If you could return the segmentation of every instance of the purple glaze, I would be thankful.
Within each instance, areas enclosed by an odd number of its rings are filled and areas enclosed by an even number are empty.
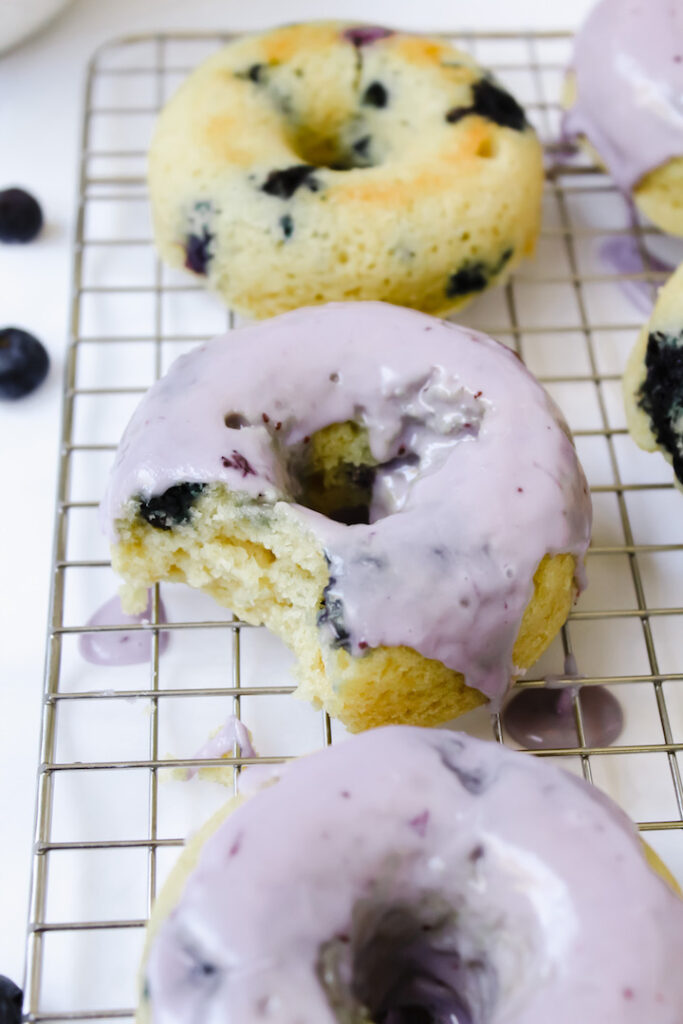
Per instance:
[[[629,192],[646,173],[683,154],[683,5],[677,0],[601,0],[592,11],[576,37],[572,65],[576,80],[576,102],[564,117],[563,132],[568,137],[583,135],[594,145],[616,183]]]
[[[630,236],[619,235],[605,239],[600,248],[600,258],[619,275],[636,274],[652,271],[670,274],[674,269],[649,252],[645,261],[638,240]],[[659,284],[653,280],[631,280],[622,278],[618,283],[623,292],[642,314],[649,316],[652,311]]]
[[[502,715],[505,730],[515,742],[528,749],[547,749],[574,748],[580,746],[574,710],[574,697],[577,693],[580,707],[586,745],[590,747],[605,747],[614,742],[622,732],[624,720],[621,706],[614,696],[604,687],[590,686],[522,690],[511,698]]]
[[[198,760],[218,758],[231,754],[236,744],[241,756],[251,758],[257,756],[246,727],[242,721],[234,715],[230,715],[219,731],[208,739],[192,756]],[[186,780],[190,780],[199,773],[200,767],[188,767],[186,773]]]
[[[142,400],[122,439],[103,504],[103,518],[112,541],[116,540],[116,519],[135,512],[130,499],[156,495],[181,482],[219,482],[275,510],[317,541],[330,563],[329,603],[341,608],[350,650],[358,656],[369,647],[406,645],[465,674],[468,683],[495,700],[503,695],[514,672],[512,649],[540,560],[548,553],[571,552],[581,562],[590,538],[591,506],[586,483],[559,409],[512,351],[480,333],[410,310],[378,302],[332,304],[298,310],[234,332],[183,355]],[[343,525],[295,503],[286,464],[287,450],[326,425],[355,418],[367,427],[372,454],[385,467],[376,471],[369,525]],[[227,412],[250,424],[237,429],[225,426]],[[327,644],[335,640],[327,622],[320,631]]]
[[[383,38],[389,37],[395,34],[394,31],[381,26],[365,25],[361,25],[346,29],[343,33],[343,37],[349,41],[358,48],[371,44]]]
[[[285,1024],[337,1024],[341,1021],[469,1021],[473,1024],[678,1024],[683,1006],[683,903],[648,866],[635,827],[612,801],[591,786],[542,760],[448,731],[392,727],[371,731],[285,766],[280,779],[232,811],[205,843],[174,908],[153,934],[144,971],[152,1024],[188,1024],[197,1020]],[[476,792],[462,785],[461,777],[486,780]],[[400,1011],[412,1005],[415,1016]]]
[[[83,633],[79,638],[79,650],[83,658],[95,664],[117,666],[143,663],[149,661],[152,655],[152,632],[148,630],[137,630],[131,631],[118,630],[114,631]],[[123,626],[131,624],[147,623],[152,621],[152,596],[150,591],[147,607],[140,613],[131,615],[124,612],[118,596],[113,597],[98,609],[88,621],[87,626]],[[168,631],[161,631],[159,635],[159,655],[163,654],[171,641]],[[168,621],[163,603],[159,598],[158,615],[160,624]]]

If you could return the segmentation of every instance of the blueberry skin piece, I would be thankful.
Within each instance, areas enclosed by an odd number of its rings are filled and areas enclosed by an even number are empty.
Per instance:
[[[0,192],[0,241],[7,243],[26,243],[32,241],[39,233],[43,224],[43,215],[40,205],[34,197],[23,189],[13,187]]]
[[[39,340],[24,330],[14,327],[0,328],[0,398],[13,400],[26,396],[39,386],[47,375],[50,363],[47,351]]]
[[[4,975],[0,975],[0,1024],[17,1024],[21,1021],[23,997],[23,992],[13,981]]]

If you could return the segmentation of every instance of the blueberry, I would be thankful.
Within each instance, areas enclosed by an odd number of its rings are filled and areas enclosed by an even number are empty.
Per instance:
[[[21,989],[12,981],[6,976],[0,975],[0,1024],[20,1024],[22,1013],[23,994]]]
[[[527,124],[524,111],[514,98],[505,90],[484,77],[473,85],[474,109],[476,113],[503,127],[507,127],[519,131],[523,131]]]
[[[449,277],[446,287],[446,295],[450,298],[484,290],[489,282],[485,264],[480,261],[466,261],[461,268]]]
[[[500,272],[510,259],[513,253],[513,248],[507,248],[501,254],[497,262],[493,264],[487,264],[482,261],[465,261],[459,270],[449,277],[446,286],[446,297],[451,298],[484,290],[487,286],[490,280]]]
[[[453,108],[446,113],[446,120],[450,123],[455,123],[472,114],[477,114],[503,127],[508,127],[514,130],[523,131],[527,125],[525,114],[522,108],[510,94],[489,79],[483,78],[473,84],[472,91],[472,105]]]
[[[383,108],[387,106],[388,100],[388,92],[384,85],[377,81],[373,81],[366,89],[361,100],[363,105],[372,106],[379,108]]]
[[[0,398],[9,399],[16,399],[27,395],[40,385],[47,375],[49,367],[49,357],[43,345],[32,334],[15,327],[0,328]]]
[[[194,234],[187,235],[185,246],[186,254],[185,267],[194,272],[206,276],[208,272],[207,268],[212,255],[209,251],[210,245],[214,237],[205,227],[201,236]]]
[[[332,633],[331,644],[332,648],[341,648],[347,650],[350,654],[350,634],[345,625],[343,617],[344,611],[341,598],[333,596],[330,591],[337,581],[335,577],[330,576],[329,581],[323,592],[321,607],[318,612],[317,619],[317,626],[327,625]]]
[[[352,43],[355,47],[360,48],[365,45],[369,45],[383,38],[389,37],[395,33],[391,30],[380,26],[364,25],[350,28],[344,31],[343,36],[346,40]]]
[[[294,230],[294,223],[292,217],[287,214],[280,218],[279,222],[285,239],[290,238]]]
[[[18,188],[10,188],[0,192],[0,241],[11,243],[24,243],[29,242],[37,236],[43,224],[43,215],[40,205],[34,197],[22,189]]]
[[[154,496],[147,500],[139,499],[139,514],[154,528],[165,530],[169,530],[190,520],[192,515],[192,508],[197,498],[203,491],[206,485],[201,483],[182,483],[171,487],[160,495]]]
[[[312,176],[317,168],[307,164],[299,164],[280,170],[271,171],[260,189],[265,193],[281,199],[290,199],[301,185],[305,185],[312,191],[317,191],[319,187],[317,180]]]
[[[683,387],[683,330],[677,335],[671,335],[656,331],[649,334],[645,359],[646,375],[638,394],[638,403],[650,418],[650,425],[656,440],[671,456],[675,473],[679,481],[683,482]]]

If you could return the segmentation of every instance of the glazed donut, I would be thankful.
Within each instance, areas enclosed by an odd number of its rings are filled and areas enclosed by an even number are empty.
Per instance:
[[[659,450],[672,465],[676,483],[683,488],[683,265],[681,265],[660,291],[651,317],[640,333],[627,365],[623,383],[628,426],[630,433],[638,445],[647,451]]]
[[[123,599],[132,611],[147,601],[146,590],[156,580],[183,580],[204,590],[248,622],[267,625],[293,648],[299,659],[300,691],[356,730],[393,721],[435,725],[489,698],[499,701],[513,677],[536,659],[567,617],[590,532],[591,509],[586,483],[561,413],[512,351],[483,335],[413,311],[378,303],[348,303],[303,309],[231,333],[182,356],[142,400],[121,441],[104,504],[114,568],[128,583]]]
[[[617,184],[625,193],[632,193],[635,204],[654,224],[670,234],[683,235],[683,5],[669,0],[600,0],[576,37],[566,96],[570,109],[564,119],[564,135],[584,138]]]
[[[517,102],[466,54],[437,39],[335,21],[294,25],[236,39],[193,72],[161,114],[150,151],[149,182],[157,247],[166,263],[192,271],[238,312],[261,318],[305,305],[337,300],[381,299],[440,313],[456,308],[493,282],[502,282],[523,257],[532,253],[538,231],[543,174],[540,144]]]
[[[393,727],[374,731],[288,764],[276,783],[220,813],[187,848],[153,910],[141,978],[138,1024],[192,1024],[197,1021],[345,1024],[448,1024],[676,1024],[683,1007],[683,902],[650,867],[635,828],[618,807],[587,783],[541,760],[450,731]]]

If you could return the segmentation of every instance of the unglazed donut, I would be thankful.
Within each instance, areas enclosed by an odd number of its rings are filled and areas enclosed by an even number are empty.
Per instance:
[[[631,193],[638,208],[662,230],[683,237],[683,5],[667,0],[600,0],[576,37],[567,91],[569,110],[564,119],[564,134],[586,139],[617,184],[624,192]]]
[[[683,489],[683,265],[681,265],[659,292],[656,304],[650,319],[640,333],[627,365],[624,377],[624,393],[629,431],[638,445],[648,451],[659,450],[673,466],[675,482]]]
[[[235,331],[181,357],[141,401],[121,441],[103,507],[115,569],[125,579],[124,602],[131,611],[143,606],[153,581],[182,580],[202,589],[250,623],[265,624],[287,642],[299,659],[300,692],[356,730],[394,721],[436,725],[490,698],[499,702],[511,680],[537,658],[568,615],[589,537],[591,510],[586,483],[559,409],[511,351],[488,337],[417,312],[379,303],[346,303],[303,309]]]
[[[380,299],[439,313],[456,308],[490,284],[501,281],[534,248],[539,225],[542,178],[541,147],[519,104],[467,55],[442,40],[337,22],[292,25],[236,39],[196,69],[162,112],[150,151],[149,180],[157,246],[164,261],[195,273],[239,312],[260,318],[309,304],[338,300]]]
[[[634,826],[614,803],[587,783],[543,761],[453,732],[396,727],[376,730],[286,765],[278,781],[237,806],[229,804],[188,847],[153,910],[143,967],[138,1024],[190,1024],[201,1021],[319,1024],[453,1024],[678,1024],[683,1010],[683,902],[650,867]]]

